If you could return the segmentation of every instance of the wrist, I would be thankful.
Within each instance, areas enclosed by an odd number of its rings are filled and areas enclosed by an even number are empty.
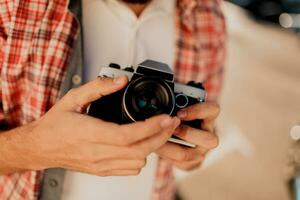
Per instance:
[[[34,126],[34,122],[27,125],[23,126],[7,131],[1,133],[0,136],[0,174],[8,174],[22,171],[33,170],[38,170],[35,159],[31,155],[33,151],[34,146],[32,143],[32,131]]]

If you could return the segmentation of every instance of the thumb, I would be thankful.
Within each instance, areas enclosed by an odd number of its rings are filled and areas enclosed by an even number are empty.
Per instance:
[[[113,78],[109,78],[99,77],[96,79],[80,87],[73,89],[70,90],[63,99],[64,107],[65,109],[74,111],[83,112],[90,103],[104,96],[108,95],[117,91],[123,88],[128,82],[128,78],[125,76],[121,76],[119,77]]]

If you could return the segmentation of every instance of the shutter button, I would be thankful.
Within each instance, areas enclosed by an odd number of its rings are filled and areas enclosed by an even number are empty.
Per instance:
[[[49,179],[49,185],[52,187],[57,187],[58,183],[57,180],[53,179]]]
[[[75,74],[72,78],[72,82],[74,85],[78,85],[81,84],[81,77],[80,76],[76,74],[76,76]]]

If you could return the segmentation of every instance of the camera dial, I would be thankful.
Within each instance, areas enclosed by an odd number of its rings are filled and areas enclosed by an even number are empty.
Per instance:
[[[183,108],[187,107],[189,103],[189,99],[188,98],[185,94],[181,93],[180,93],[178,94],[177,94],[175,98],[176,100],[175,99],[176,103],[176,106],[179,108]]]

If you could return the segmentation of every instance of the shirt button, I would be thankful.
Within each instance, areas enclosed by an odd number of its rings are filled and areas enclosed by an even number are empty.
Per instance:
[[[292,128],[290,132],[290,135],[292,139],[296,141],[300,139],[300,125],[297,126],[297,125],[293,127]]]
[[[58,181],[54,179],[49,179],[49,185],[52,187],[57,187],[58,183]]]
[[[75,74],[72,78],[72,82],[74,85],[78,85],[81,84],[82,79],[81,78],[80,76],[76,74],[76,76]]]

